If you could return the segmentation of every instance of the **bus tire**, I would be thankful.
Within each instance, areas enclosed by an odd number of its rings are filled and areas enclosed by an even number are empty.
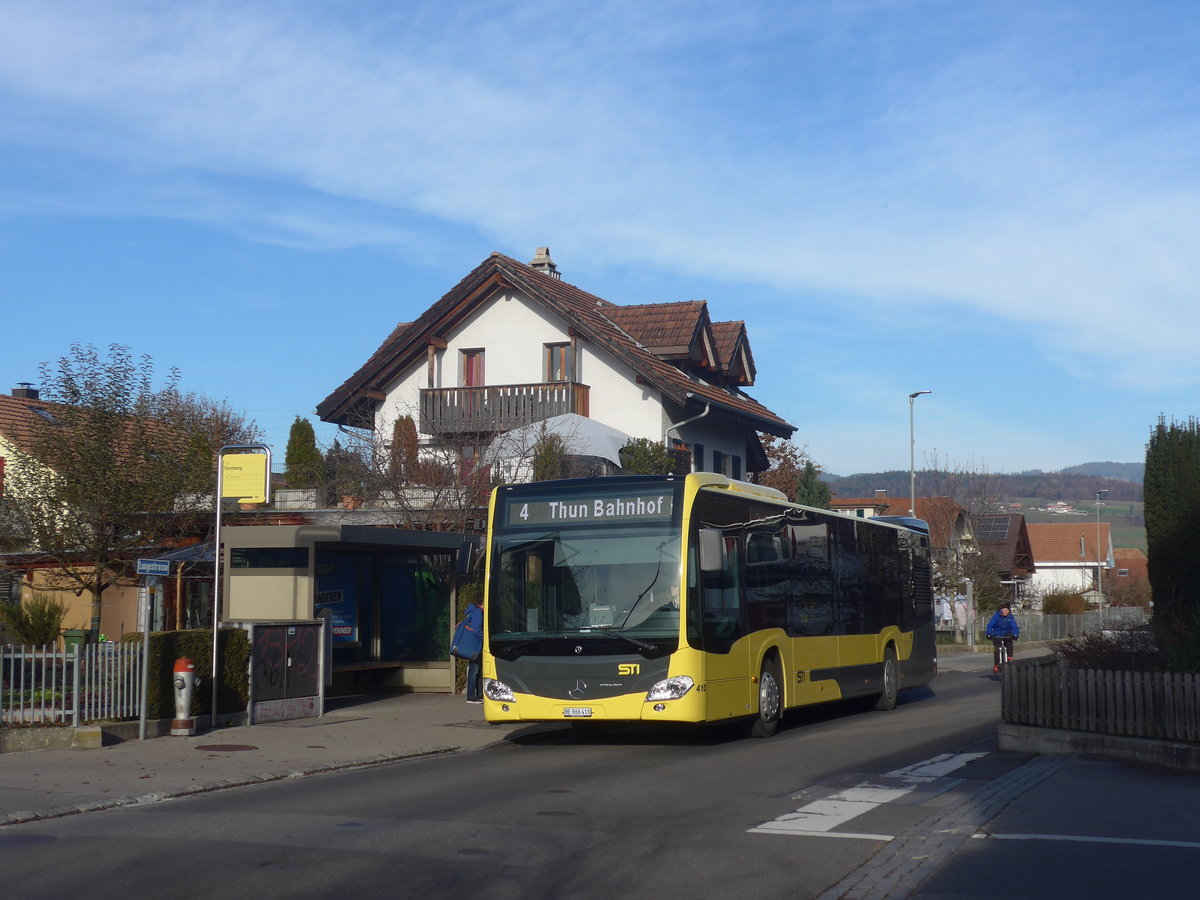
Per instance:
[[[751,722],[750,735],[756,738],[770,737],[776,731],[783,712],[783,702],[778,664],[774,659],[765,659],[762,664],[758,685],[758,709]]]
[[[875,700],[875,709],[881,711],[889,711],[896,708],[899,683],[899,672],[895,649],[889,645],[885,650],[882,675],[882,691]]]

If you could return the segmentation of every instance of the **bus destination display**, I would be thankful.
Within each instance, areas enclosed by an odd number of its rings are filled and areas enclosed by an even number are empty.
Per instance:
[[[596,497],[572,496],[556,499],[534,500],[514,499],[509,501],[506,526],[517,527],[526,525],[559,524],[619,523],[670,520],[673,509],[673,494],[666,492],[615,497],[611,496]]]

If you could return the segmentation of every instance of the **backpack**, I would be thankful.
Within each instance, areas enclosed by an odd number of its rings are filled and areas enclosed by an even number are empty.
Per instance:
[[[451,654],[455,657],[469,661],[478,658],[482,650],[482,635],[481,631],[482,619],[481,610],[476,606],[474,610],[468,608],[466,615],[455,627],[452,637]],[[479,615],[473,615],[477,610]]]

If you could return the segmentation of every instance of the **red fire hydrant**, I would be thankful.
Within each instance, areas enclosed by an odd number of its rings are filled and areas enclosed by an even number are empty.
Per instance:
[[[174,677],[175,717],[171,725],[171,735],[186,736],[194,735],[196,731],[195,721],[191,716],[191,706],[194,689],[200,680],[195,674],[194,661],[186,657],[175,660],[174,669]]]

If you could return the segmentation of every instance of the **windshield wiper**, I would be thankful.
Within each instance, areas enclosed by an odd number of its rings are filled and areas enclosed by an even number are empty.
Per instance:
[[[658,647],[628,635],[621,631],[608,628],[594,628],[591,630],[578,632],[585,635],[600,634],[621,639],[641,649],[649,651],[657,651]]]

